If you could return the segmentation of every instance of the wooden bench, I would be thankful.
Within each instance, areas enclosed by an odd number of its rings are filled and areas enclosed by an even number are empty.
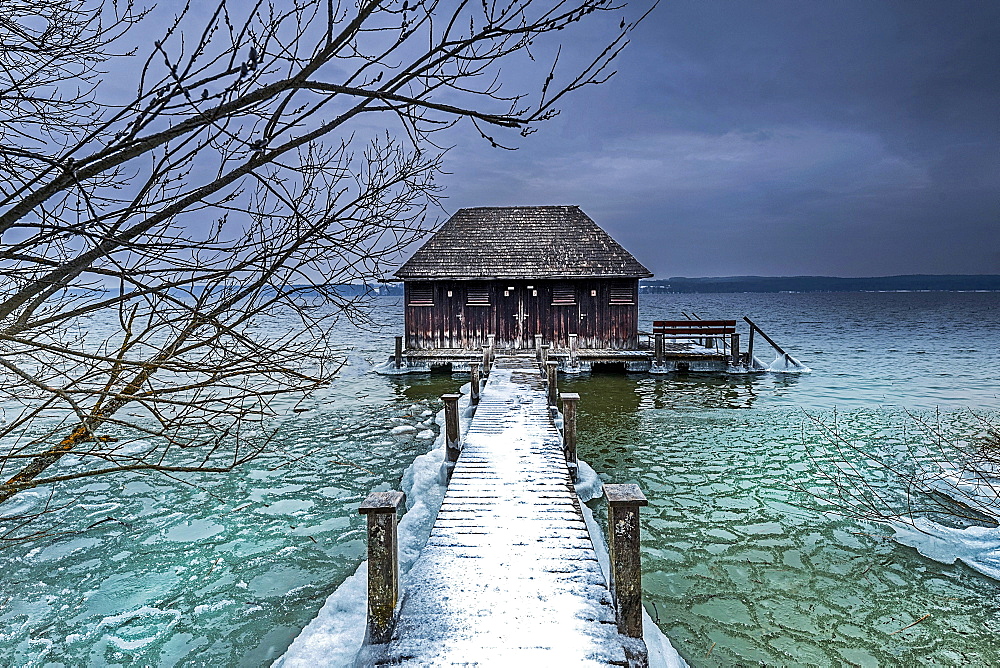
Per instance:
[[[696,340],[707,348],[714,348],[716,337],[722,342],[721,348],[724,352],[728,342],[729,352],[733,365],[740,364],[739,336],[736,330],[736,320],[665,320],[661,321],[653,321],[653,329],[652,333],[655,343],[654,363],[662,366],[664,354],[663,344],[665,339],[685,339]]]
[[[736,332],[736,320],[679,320],[677,321],[653,321],[653,335],[661,334],[666,338],[697,338],[729,336]]]

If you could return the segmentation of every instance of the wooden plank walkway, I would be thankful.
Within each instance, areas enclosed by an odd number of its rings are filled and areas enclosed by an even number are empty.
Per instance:
[[[403,599],[391,642],[383,646],[373,665],[470,666],[558,665],[588,666],[627,665],[615,621],[615,613],[562,451],[561,437],[552,422],[539,372],[532,361],[500,357],[484,388],[429,541],[403,583]]]

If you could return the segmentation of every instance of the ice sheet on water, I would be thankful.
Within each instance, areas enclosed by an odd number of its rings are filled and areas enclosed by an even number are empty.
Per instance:
[[[895,533],[894,537],[897,542],[915,548],[922,555],[945,564],[952,564],[958,559],[975,570],[995,580],[1000,580],[1000,527],[987,527],[973,526],[962,529],[943,526],[923,518],[917,518],[910,522],[896,522],[891,525]]]
[[[371,370],[375,373],[382,375],[403,375],[415,373],[430,372],[430,367],[420,366],[421,367],[403,365],[398,368],[396,367],[393,358],[386,361],[372,366]]]
[[[811,369],[789,354],[776,353],[775,359],[766,365],[761,359],[756,356],[753,357],[753,369],[776,373],[811,373]]]
[[[329,597],[315,619],[306,626],[274,666],[312,668],[318,665],[341,666],[352,665],[365,636],[367,595],[367,562],[365,561]],[[444,439],[443,433],[436,440],[428,452],[417,457],[403,475],[402,490],[406,495],[407,510],[398,524],[398,537],[400,548],[400,574],[404,578],[426,541],[444,496],[444,487],[439,484],[439,471],[443,459]],[[459,403],[460,410],[467,406],[468,396],[463,396]]]
[[[595,519],[592,511],[585,502],[595,498],[602,493],[603,486],[597,474],[585,461],[578,461],[579,469],[577,490],[582,502],[581,507],[605,580],[609,580],[610,560],[603,532]],[[647,647],[650,668],[686,668],[687,664],[672,646],[669,640],[643,609],[643,636]]]

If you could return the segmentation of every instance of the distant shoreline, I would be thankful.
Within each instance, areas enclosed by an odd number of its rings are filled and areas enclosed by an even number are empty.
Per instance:
[[[895,276],[852,278],[817,276],[762,277],[756,276],[707,277],[703,278],[673,277],[665,279],[649,279],[640,281],[640,293],[646,294],[669,293],[769,293],[836,292],[1000,292],[1000,275],[901,275]]]

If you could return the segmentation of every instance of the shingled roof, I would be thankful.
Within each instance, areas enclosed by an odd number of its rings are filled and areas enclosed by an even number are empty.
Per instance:
[[[577,206],[522,206],[518,207],[485,207],[460,209],[394,274],[405,280],[471,279],[616,277],[644,278],[653,275]]]

